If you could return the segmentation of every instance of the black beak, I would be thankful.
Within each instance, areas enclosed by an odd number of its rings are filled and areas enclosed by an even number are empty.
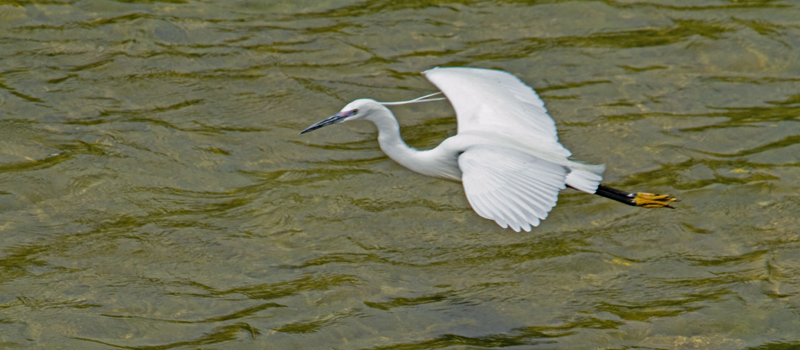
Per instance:
[[[351,115],[342,113],[338,113],[330,117],[315,124],[314,124],[299,133],[302,134],[321,128],[325,126],[337,123],[343,121],[347,117]]]

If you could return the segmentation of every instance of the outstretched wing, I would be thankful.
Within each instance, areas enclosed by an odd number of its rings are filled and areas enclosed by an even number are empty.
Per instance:
[[[474,68],[434,68],[423,73],[427,79],[441,90],[451,103],[457,115],[459,133],[471,131],[484,132],[488,131],[508,137],[553,147],[562,155],[569,156],[570,152],[558,143],[555,121],[548,114],[543,102],[533,90],[513,75],[504,71]]]
[[[565,188],[565,180],[569,170],[564,167],[522,152],[498,146],[483,145],[470,147],[458,157],[458,163],[462,173],[462,180],[467,199],[476,213],[485,218],[493,220],[503,228],[510,227],[518,232],[522,230],[529,231],[547,217],[550,210],[555,206],[559,190]]]

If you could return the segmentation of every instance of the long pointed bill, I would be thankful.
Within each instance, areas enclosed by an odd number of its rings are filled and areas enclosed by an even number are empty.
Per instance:
[[[347,117],[352,114],[340,113],[342,112],[336,114],[309,127],[299,133],[302,134],[321,128],[325,126],[334,124],[343,121]]]

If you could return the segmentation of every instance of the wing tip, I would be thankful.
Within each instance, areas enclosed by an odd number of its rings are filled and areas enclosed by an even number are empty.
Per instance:
[[[442,69],[441,67],[437,66],[434,67],[429,69],[421,72],[422,75],[426,75],[431,72],[433,71]]]

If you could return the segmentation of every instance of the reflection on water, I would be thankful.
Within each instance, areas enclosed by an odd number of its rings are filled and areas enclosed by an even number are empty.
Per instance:
[[[0,1],[0,178],[0,344],[5,348],[274,348],[406,349],[507,347],[538,348],[788,349],[799,345],[800,224],[800,135],[800,38],[798,5],[790,1],[468,1],[130,2],[66,1]],[[418,72],[437,66],[470,66],[502,69],[516,74],[540,93],[559,128],[561,141],[582,161],[607,164],[606,183],[619,188],[673,193],[683,199],[675,211],[647,211],[566,190],[548,219],[531,233],[513,233],[473,214],[459,184],[421,176],[396,165],[379,151],[372,125],[355,123],[299,137],[299,130],[334,113],[352,99],[405,100],[435,90]],[[409,145],[429,149],[455,131],[455,117],[446,102],[394,107]]]

